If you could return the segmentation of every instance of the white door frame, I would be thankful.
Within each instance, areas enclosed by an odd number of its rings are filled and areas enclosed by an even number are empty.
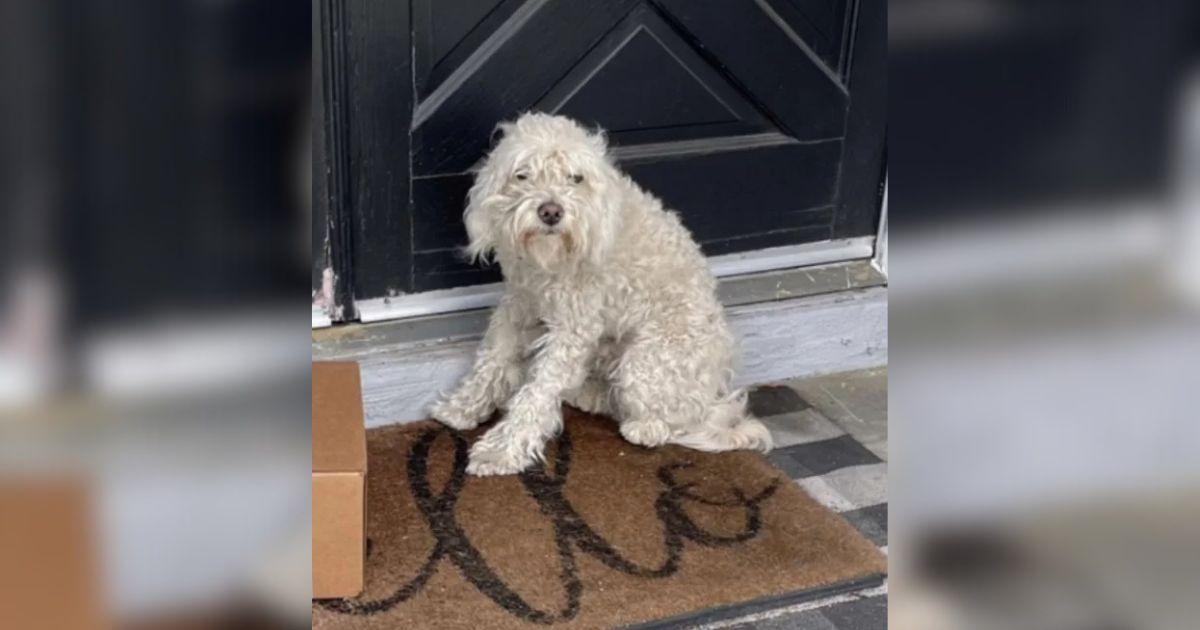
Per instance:
[[[873,266],[883,275],[885,279],[888,277],[888,183],[886,177],[885,178],[883,198],[881,208],[880,224],[878,234],[875,241],[875,252],[872,262]]]

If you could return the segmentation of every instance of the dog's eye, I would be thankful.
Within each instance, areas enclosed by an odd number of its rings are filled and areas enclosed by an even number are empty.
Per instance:
[[[580,174],[572,174],[571,177],[572,182],[576,184],[581,184],[584,180],[584,176]]]
[[[522,181],[524,181],[528,179],[528,175],[525,173],[517,173],[515,176],[517,180]]]

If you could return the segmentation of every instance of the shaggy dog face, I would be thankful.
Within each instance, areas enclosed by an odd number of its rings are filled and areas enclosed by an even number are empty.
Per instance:
[[[503,265],[530,262],[547,271],[572,266],[585,259],[595,264],[602,262],[619,227],[619,212],[612,202],[616,197],[607,193],[622,177],[607,158],[605,137],[600,133],[589,133],[569,119],[531,113],[514,122],[501,124],[498,128],[502,138],[480,168],[474,185],[470,190],[464,220],[470,241],[466,252],[475,259],[497,257]]]

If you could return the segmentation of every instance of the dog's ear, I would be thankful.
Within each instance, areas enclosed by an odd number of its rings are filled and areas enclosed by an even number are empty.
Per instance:
[[[468,193],[466,206],[463,218],[469,241],[464,252],[468,259],[474,262],[490,260],[494,254],[495,242],[493,231],[492,218],[484,202],[498,191],[500,181],[494,165],[490,164],[492,160],[488,157],[477,172],[475,181]]]
[[[598,212],[591,213],[590,221],[593,223],[586,252],[594,265],[603,265],[620,229],[622,220],[620,204],[625,197],[618,192],[624,177],[613,158],[607,151],[607,139],[604,130],[597,128],[588,134],[588,141],[598,156],[584,160],[577,167],[590,183],[590,188],[594,191],[593,202]]]
[[[468,202],[464,214],[464,222],[469,241],[465,248],[465,255],[473,262],[490,260],[494,252],[495,242],[492,232],[492,220],[482,202],[490,193],[486,190],[479,177],[468,194]]]
[[[489,198],[499,193],[507,177],[508,159],[503,152],[497,150],[502,141],[513,131],[515,123],[506,121],[497,124],[490,137],[490,146],[488,154],[475,169],[475,180],[468,193],[467,204],[464,213],[464,222],[469,240],[464,252],[471,261],[490,260],[494,255],[496,242],[494,232],[493,219],[485,203]]]
[[[589,141],[597,152],[603,155],[608,155],[608,141],[607,132],[602,128],[598,126],[590,130],[588,134]]]

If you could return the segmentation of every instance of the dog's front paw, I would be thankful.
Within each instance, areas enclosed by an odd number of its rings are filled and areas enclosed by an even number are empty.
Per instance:
[[[541,461],[546,441],[556,433],[561,424],[561,417],[556,417],[548,411],[541,413],[534,407],[518,404],[512,407],[503,421],[489,431],[471,448],[467,473],[480,476],[516,474]]]
[[[671,436],[671,429],[666,423],[657,421],[627,421],[621,423],[619,429],[622,436],[628,441],[636,445],[648,447],[655,447],[665,444]]]
[[[510,444],[495,444],[485,440],[481,440],[470,449],[469,462],[466,470],[468,474],[479,476],[508,475],[519,473],[535,463],[536,459],[528,454],[521,452]]]
[[[451,399],[442,399],[432,406],[430,412],[434,419],[449,427],[461,431],[468,431],[477,427],[487,414],[482,414],[472,409],[468,409],[460,405],[455,404]]]

